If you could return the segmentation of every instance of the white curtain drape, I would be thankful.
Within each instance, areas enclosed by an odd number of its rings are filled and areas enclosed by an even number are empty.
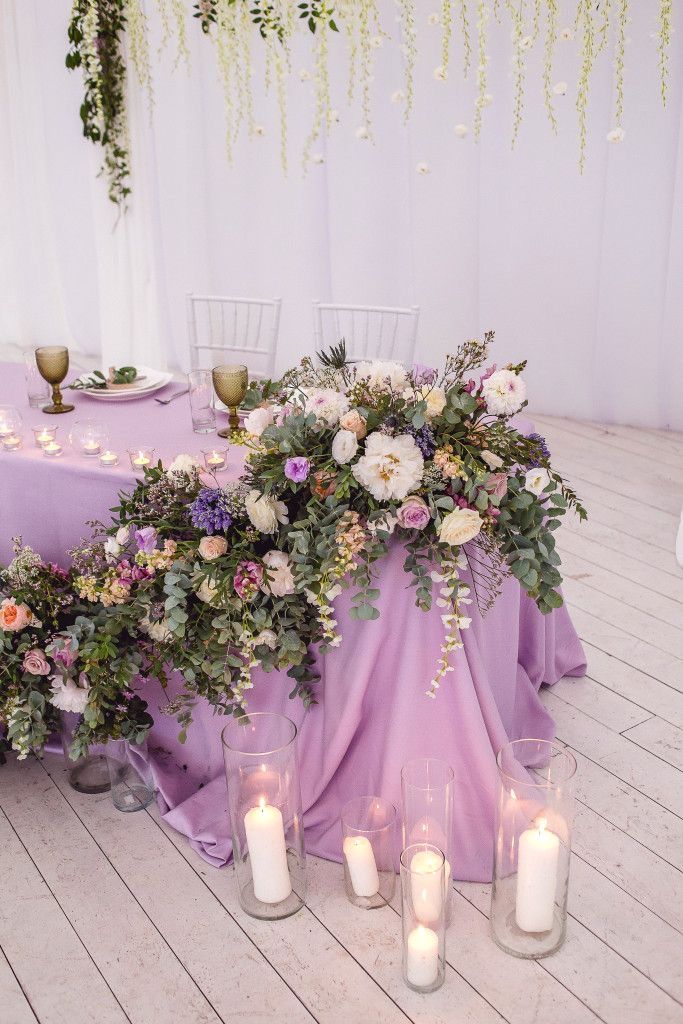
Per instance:
[[[492,23],[491,104],[478,146],[471,137],[475,88],[454,66],[446,84],[434,80],[441,35],[427,17],[439,4],[420,3],[416,109],[408,129],[390,95],[403,84],[399,46],[387,43],[379,51],[373,87],[375,142],[357,140],[360,113],[347,107],[344,60],[333,57],[332,79],[341,124],[313,149],[324,159],[302,174],[299,157],[312,115],[312,85],[295,73],[312,65],[305,39],[294,59],[289,105],[290,169],[286,178],[280,170],[276,99],[256,92],[256,120],[265,127],[265,136],[237,144],[232,168],[225,156],[223,107],[212,44],[190,22],[191,68],[176,67],[171,49],[157,56],[159,33],[155,3],[147,3],[153,38],[155,103],[152,116],[135,80],[129,83],[133,190],[127,214],[119,218],[96,171],[100,154],[79,135],[80,75],[64,69],[69,0],[0,0],[0,347],[60,341],[89,356],[89,366],[133,361],[184,368],[188,365],[184,298],[187,291],[283,298],[278,369],[312,349],[312,299],[421,306],[418,359],[436,363],[461,340],[493,327],[497,333],[494,358],[499,364],[527,357],[531,404],[536,411],[683,430],[683,141],[683,30],[673,34],[668,107],[660,107],[655,41],[656,0],[633,4],[627,64],[625,142],[610,146],[604,139],[612,124],[613,70],[610,53],[603,54],[591,88],[589,153],[585,174],[578,175],[574,85],[580,57],[576,41],[560,43],[554,77],[569,82],[567,96],[557,98],[560,135],[551,136],[540,94],[541,46],[529,53],[524,125],[513,153],[510,146],[513,89],[508,32]],[[456,122],[471,127],[467,139],[455,137]],[[428,175],[415,171],[421,161],[429,165]],[[393,26],[393,3],[383,3]]]

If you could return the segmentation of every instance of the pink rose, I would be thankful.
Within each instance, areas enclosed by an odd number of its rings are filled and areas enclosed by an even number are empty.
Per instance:
[[[77,659],[77,650],[72,646],[73,642],[72,637],[66,637],[62,639],[63,646],[55,648],[51,648],[50,653],[56,663],[67,669],[71,667]]]
[[[341,417],[339,421],[340,429],[349,431],[355,435],[358,441],[362,440],[367,435],[367,428],[366,421],[356,409],[352,409]]]
[[[200,541],[198,550],[200,555],[204,560],[211,561],[223,555],[227,552],[228,546],[227,540],[221,536],[205,536]]]
[[[248,600],[254,597],[263,582],[263,569],[261,565],[252,561],[242,561],[238,567],[234,579],[234,588],[238,595],[244,600]]]
[[[30,624],[33,619],[33,614],[26,604],[17,604],[15,598],[6,598],[0,604],[0,630],[11,632],[17,632],[23,630]]]
[[[43,652],[39,649],[31,649],[25,653],[23,660],[23,670],[33,675],[48,675],[50,671],[50,666]]]
[[[431,519],[431,514],[426,502],[420,496],[414,495],[409,495],[398,509],[397,516],[398,522],[400,526],[406,529],[412,529],[421,530],[425,528]]]
[[[490,475],[485,485],[485,490],[491,495],[501,499],[506,495],[508,486],[506,473],[495,473]]]

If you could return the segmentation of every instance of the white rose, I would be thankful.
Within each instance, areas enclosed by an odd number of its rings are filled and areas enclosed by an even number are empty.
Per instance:
[[[487,450],[483,450],[480,454],[482,459],[492,471],[499,469],[503,466],[503,460],[497,455]]]
[[[221,536],[206,536],[201,539],[198,547],[198,551],[200,555],[204,560],[209,561],[213,560],[225,554],[228,548],[227,540]]]
[[[541,496],[551,479],[548,471],[544,468],[539,467],[530,469],[526,472],[525,477],[524,489],[537,496]]]
[[[424,467],[424,459],[412,436],[406,435],[391,437],[374,431],[366,440],[365,453],[352,468],[352,472],[357,481],[368,490],[377,501],[401,500],[418,487],[422,479]]]
[[[295,586],[289,558],[285,552],[274,549],[267,552],[264,556],[263,561],[268,571],[269,581],[263,584],[262,590],[276,597],[282,597],[294,593]]]
[[[439,538],[441,542],[454,546],[463,544],[475,538],[479,533],[483,524],[483,520],[477,511],[469,509],[456,508],[443,519],[439,532]]]
[[[105,553],[110,556],[117,556],[121,551],[121,546],[114,537],[108,537],[104,545]]]
[[[188,454],[178,454],[167,470],[167,476],[172,476],[175,474],[181,474],[192,475],[197,471],[202,468],[200,461],[195,457]]]
[[[446,406],[446,394],[443,388],[437,387],[430,388],[428,385],[422,392],[422,398],[427,402],[426,418],[429,420],[441,414]]]
[[[496,416],[511,415],[519,411],[526,398],[526,385],[520,376],[513,371],[507,369],[503,369],[495,372],[485,380],[482,386],[482,395],[486,404],[488,414]]]
[[[244,429],[249,433],[259,438],[266,428],[273,425],[275,416],[273,408],[270,406],[257,408],[250,412],[244,421]]]
[[[208,579],[204,579],[196,591],[196,596],[203,602],[214,606],[218,590],[218,588],[209,582]]]
[[[272,534],[277,532],[278,523],[288,523],[287,506],[282,502],[272,497],[261,494],[258,490],[251,490],[245,499],[245,509],[252,524],[260,533]]]
[[[130,535],[130,526],[121,526],[117,531],[115,537],[117,543],[122,547],[123,547],[128,543]]]
[[[335,436],[332,443],[332,455],[336,462],[341,465],[347,464],[355,456],[358,449],[358,441],[355,433],[348,430],[342,429]]]
[[[254,638],[253,642],[254,646],[265,646],[272,650],[275,650],[277,646],[277,634],[272,630],[268,629],[264,629],[256,636]]]
[[[406,368],[400,362],[392,361],[373,360],[361,362],[356,368],[356,378],[365,380],[370,388],[381,390],[392,390],[397,391],[405,386],[407,374]]]

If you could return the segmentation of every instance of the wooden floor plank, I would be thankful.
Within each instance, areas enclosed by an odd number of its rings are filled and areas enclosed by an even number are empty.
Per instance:
[[[673,601],[683,607],[683,576],[678,580],[675,575],[654,568],[647,560],[641,562],[628,553],[613,550],[604,544],[592,541],[580,532],[562,527],[557,536],[557,546],[562,559],[568,553],[581,557],[593,566],[602,568],[631,582],[636,593],[642,589],[645,598],[652,592],[666,596],[667,601]],[[671,551],[675,550],[672,543]]]
[[[605,426],[559,418],[541,416],[533,418],[561,437],[567,435],[572,438],[585,438],[592,447],[611,449],[628,454],[640,456],[652,462],[658,462],[683,471],[683,446],[679,451],[674,447],[661,444],[660,440],[643,433],[639,436],[626,435],[613,430],[609,425]]]
[[[609,689],[603,687],[587,675],[579,678],[565,678],[554,685],[552,689],[554,694],[572,706],[584,712],[615,731],[621,732],[645,721],[652,717],[651,712],[647,711]]]
[[[653,717],[648,723],[642,723],[625,731],[624,735],[645,749],[650,751],[659,757],[683,772],[683,730]],[[649,723],[649,727],[645,727]]]
[[[593,564],[589,561],[564,550],[562,552],[562,574],[565,580],[565,590],[568,581],[579,581],[582,585],[598,591],[632,608],[644,611],[649,615],[679,631],[683,630],[683,604],[658,591],[634,586],[632,580]],[[680,581],[683,583],[683,572]]]
[[[220,1019],[144,912],[38,762],[30,761],[19,764],[12,758],[2,769],[3,785],[0,791],[0,805],[132,1024],[218,1024]]]
[[[0,1006],[5,1024],[36,1024],[37,1019],[0,945]]]
[[[677,565],[673,543],[669,551],[648,542],[647,533],[638,538],[630,536],[590,518],[590,509],[588,509],[588,518],[580,523],[569,517],[564,524],[561,536],[567,533],[572,533],[584,540],[591,541],[623,555],[629,560],[636,560],[676,580],[680,580],[680,567]],[[669,595],[668,589],[662,592]],[[653,531],[658,528],[650,527]]]
[[[583,638],[583,644],[588,663],[588,676],[603,686],[626,698],[631,702],[656,716],[683,729],[683,694],[598,648]]]
[[[76,793],[69,785],[63,770],[63,759],[48,756],[43,764],[72,808],[119,875],[125,878],[127,886],[223,1021],[244,1020],[257,1024],[270,1021],[280,1013],[294,1024],[315,1020],[263,956],[146,814],[122,814],[115,809],[109,794],[92,797]]]
[[[567,578],[563,588],[568,604],[579,607],[590,607],[593,614],[604,622],[614,625],[629,632],[633,638],[645,641],[659,651],[669,654],[678,661],[681,679],[683,680],[683,630],[660,620],[649,611],[647,596],[643,595],[643,609],[636,608],[597,590],[591,591],[583,581]]]

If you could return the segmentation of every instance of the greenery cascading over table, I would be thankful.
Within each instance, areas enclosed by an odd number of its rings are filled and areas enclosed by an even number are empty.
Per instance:
[[[556,105],[569,90],[566,82],[554,80],[554,63],[558,46],[577,46],[578,72],[575,101],[579,133],[579,163],[582,170],[586,159],[588,106],[592,75],[601,55],[611,59],[614,67],[614,121],[607,137],[610,142],[623,141],[624,89],[630,0],[572,0],[574,15],[566,24],[560,21],[560,0],[435,0],[431,14],[421,0],[396,0],[398,27],[381,13],[378,0],[196,0],[155,0],[163,28],[163,46],[174,36],[178,61],[189,62],[188,26],[193,17],[215,48],[225,102],[228,158],[243,126],[251,137],[266,132],[256,119],[252,91],[254,46],[264,47],[266,87],[274,86],[279,108],[281,160],[287,166],[287,84],[292,75],[292,46],[299,27],[308,32],[311,40],[310,67],[297,72],[302,82],[311,82],[315,97],[313,119],[303,153],[304,167],[314,157],[313,148],[320,135],[330,131],[339,121],[329,68],[332,52],[344,46],[348,62],[347,101],[360,100],[360,121],[355,134],[360,141],[373,139],[371,90],[376,52],[385,45],[400,45],[403,61],[403,84],[391,94],[391,101],[402,106],[406,122],[412,113],[418,44],[417,20],[424,18],[441,34],[440,64],[432,70],[435,84],[446,82],[457,58],[465,75],[477,81],[471,131],[478,138],[491,97],[489,90],[489,37],[496,22],[510,32],[512,67],[512,145],[522,125],[528,54],[540,47],[543,57],[540,85],[551,131],[557,132]],[[121,205],[129,194],[130,157],[126,105],[126,49],[152,105],[152,76],[145,0],[74,0],[68,35],[67,67],[82,69],[85,90],[80,112],[85,136],[104,149],[103,167],[112,201]],[[674,0],[657,0],[655,41],[662,100],[666,104]],[[455,131],[461,138],[470,131],[468,124],[456,124]]]

